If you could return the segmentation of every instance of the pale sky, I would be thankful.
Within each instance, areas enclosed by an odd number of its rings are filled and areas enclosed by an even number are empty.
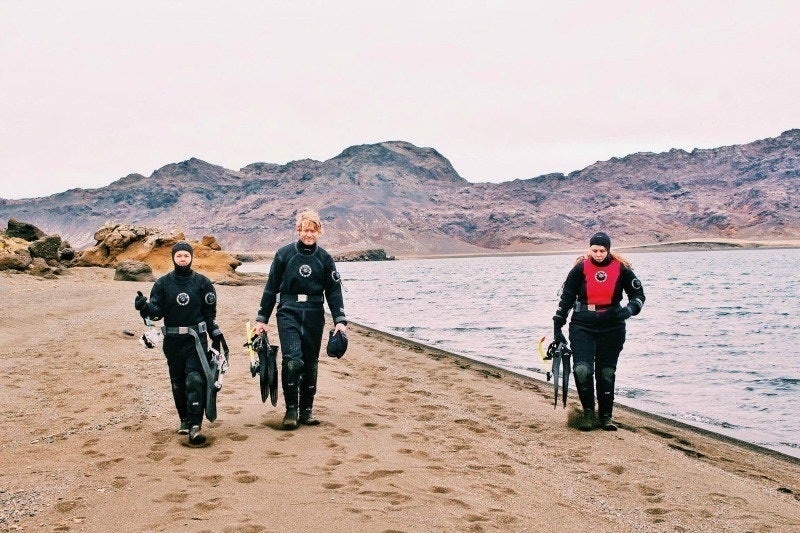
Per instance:
[[[497,182],[581,169],[597,161],[641,151],[705,148],[750,142],[800,127],[800,1],[414,1],[216,1],[0,0],[0,198],[44,196],[76,187],[98,188],[130,173],[149,175],[160,166],[194,157],[235,170],[254,162],[284,163],[303,158],[327,160],[352,145],[401,140],[440,151],[463,177],[473,182]]]

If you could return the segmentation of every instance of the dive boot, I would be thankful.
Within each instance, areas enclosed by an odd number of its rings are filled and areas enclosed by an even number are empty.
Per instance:
[[[591,410],[586,409],[583,414],[577,425],[579,430],[584,431],[590,431],[595,428],[596,418],[595,412],[592,408]]]
[[[206,439],[205,435],[201,433],[201,425],[193,425],[189,431],[189,443],[197,445],[205,443]]]
[[[185,435],[189,433],[190,429],[189,423],[188,419],[181,419],[179,428],[177,431],[178,434]]]
[[[292,430],[298,428],[298,410],[296,406],[287,406],[285,415],[282,423],[284,428]]]
[[[299,423],[310,426],[319,425],[320,421],[314,417],[312,412],[312,408],[305,408],[300,411],[299,418]]]
[[[283,421],[283,428],[292,430],[298,428],[298,417],[299,385],[300,373],[303,363],[299,361],[284,359],[282,362],[282,368],[281,377],[285,403],[286,407],[286,412]]]
[[[618,427],[614,424],[610,415],[602,415],[600,418],[600,426],[603,430],[608,431],[617,431]]]

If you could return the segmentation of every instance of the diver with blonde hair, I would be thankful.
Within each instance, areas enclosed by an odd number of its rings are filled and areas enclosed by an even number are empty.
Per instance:
[[[262,296],[254,330],[256,334],[266,330],[268,321],[276,307],[277,326],[282,354],[281,380],[286,408],[283,424],[286,429],[295,429],[299,424],[312,425],[319,424],[312,411],[317,382],[318,362],[325,321],[323,304],[326,299],[335,325],[335,331],[345,333],[347,324],[342,295],[340,275],[330,254],[316,243],[322,232],[322,225],[318,214],[311,210],[305,210],[298,215],[296,221],[297,241],[282,247],[276,252]]]

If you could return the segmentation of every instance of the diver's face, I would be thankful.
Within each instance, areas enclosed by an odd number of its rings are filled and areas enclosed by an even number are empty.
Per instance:
[[[192,255],[187,251],[183,250],[179,250],[174,254],[173,259],[176,265],[184,267],[190,264],[192,260]]]
[[[592,245],[590,248],[590,255],[593,260],[598,263],[602,263],[606,258],[608,254],[608,250],[604,247],[599,245]]]
[[[319,235],[319,230],[312,224],[308,223],[304,223],[298,231],[298,235],[301,241],[304,245],[310,246],[316,243],[318,239]]]

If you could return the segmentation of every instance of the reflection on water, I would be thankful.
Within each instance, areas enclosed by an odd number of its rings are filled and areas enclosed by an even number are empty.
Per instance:
[[[700,252],[641,253],[628,255],[648,297],[643,313],[628,322],[628,337],[618,365],[617,396],[619,402],[800,457],[797,435],[800,421],[800,361],[795,352],[800,340],[796,265],[800,263],[800,249]],[[575,256],[554,255],[445,259],[339,264],[346,290],[345,301],[348,316],[356,322],[522,373],[542,377],[546,369],[535,348],[540,336],[552,337],[552,320],[558,292]],[[268,270],[268,265],[249,265],[249,269]]]

